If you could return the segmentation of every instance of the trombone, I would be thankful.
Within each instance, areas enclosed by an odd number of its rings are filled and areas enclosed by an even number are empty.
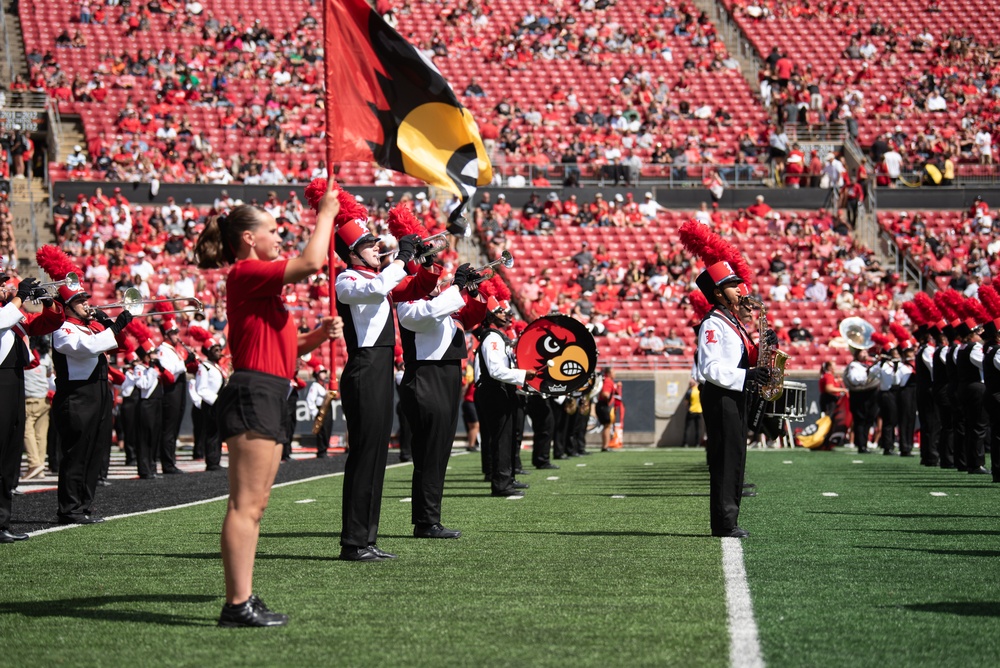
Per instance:
[[[496,266],[501,265],[509,269],[514,267],[514,257],[508,250],[503,250],[499,258],[478,269],[474,269],[473,272],[476,276],[468,282],[469,284],[477,286],[481,283],[493,277],[496,273]],[[485,274],[488,270],[490,274]]]
[[[421,245],[429,245],[431,247],[416,255],[413,259],[418,261],[446,250],[449,246],[446,232],[441,232],[420,240]],[[381,258],[398,252],[398,248],[380,253],[378,257]]]
[[[122,302],[90,307],[92,311],[99,309],[104,310],[118,308],[126,310],[134,317],[147,316],[155,316],[185,313],[204,313],[204,305],[198,298],[144,299],[137,288],[129,288],[125,291]],[[165,311],[144,312],[144,305],[149,304],[168,303],[173,304],[178,301],[194,303],[191,307]]]
[[[32,292],[30,299],[35,302],[54,297],[47,291],[50,289],[65,286],[70,290],[74,292],[78,291],[81,285],[78,274],[74,272],[68,272],[63,280],[37,284]]]

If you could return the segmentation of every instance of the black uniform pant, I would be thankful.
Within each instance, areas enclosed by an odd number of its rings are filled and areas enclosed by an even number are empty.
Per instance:
[[[706,428],[708,458],[710,478],[710,520],[712,535],[726,535],[738,526],[738,519],[745,469],[747,429],[746,394],[725,389],[706,382],[701,388],[701,398]]]
[[[205,458],[205,453],[203,439],[203,425],[204,415],[202,407],[192,404],[191,411],[191,415],[193,435],[193,442],[192,459],[197,460],[201,460]]]
[[[152,477],[156,472],[156,454],[162,434],[162,396],[154,389],[154,394],[147,398],[140,398],[136,407],[136,462],[138,474],[142,477]]]
[[[89,382],[69,383],[67,387],[57,387],[53,408],[53,415],[58,425],[61,455],[58,485],[58,516],[65,519],[77,518],[90,514],[102,463],[103,450],[110,446],[112,430],[111,410],[113,398],[106,379]]]
[[[345,468],[343,492],[341,546],[364,547],[375,543],[377,538],[385,470],[392,425],[394,382],[393,375],[393,347],[382,346],[357,349],[350,353],[341,378],[341,397],[348,433],[349,450]]]
[[[985,386],[981,381],[967,384],[963,389],[962,396],[962,405],[964,409],[965,423],[965,460],[967,470],[977,469],[985,465],[985,454],[984,450],[989,426],[989,420],[984,410]]]
[[[523,470],[523,467],[520,455],[526,419],[526,398],[524,395],[515,393],[515,409],[513,429],[512,451],[511,455],[512,469],[515,473]]]
[[[532,465],[536,467],[542,467],[550,464],[550,458],[555,420],[549,400],[539,394],[531,394],[528,399],[526,409],[528,416],[531,420],[533,431]]]
[[[590,413],[590,407],[583,404],[583,400],[581,400],[581,404],[576,413],[568,417],[569,426],[568,433],[568,447],[571,454],[580,455],[584,454],[586,450],[586,436]]]
[[[398,435],[400,455],[400,461],[407,462],[412,461],[413,457],[412,449],[413,445],[413,436],[411,424],[405,412],[401,403],[397,401],[396,407],[396,411],[398,423]]]
[[[966,418],[967,412],[963,405],[962,386],[959,382],[948,383],[949,401],[952,410],[953,446],[952,450],[955,468],[961,471],[967,470],[968,466],[966,454]]]
[[[0,529],[9,528],[12,509],[13,490],[18,486],[26,417],[24,381],[23,369],[3,368],[0,372],[0,397],[3,397],[4,407],[0,412]]]
[[[329,445],[332,434],[333,419],[332,414],[332,410],[328,410],[325,415],[319,429],[315,435],[317,455],[317,457],[326,457]]]
[[[683,443],[683,447],[699,447],[702,439],[703,415],[701,412],[693,412],[689,409],[685,418],[685,425]]]
[[[879,393],[879,414],[882,420],[882,424],[879,441],[879,448],[886,452],[893,452],[896,439],[896,429],[898,422],[898,392],[895,388],[887,391],[884,390]]]
[[[169,385],[161,381],[163,389],[162,406],[162,430],[159,445],[159,459],[164,472],[176,469],[176,444],[184,411],[186,407],[187,391],[186,372],[177,376],[174,383]]]
[[[569,415],[566,413],[564,404],[556,402],[554,399],[549,399],[550,406],[552,411],[554,424],[553,429],[553,456],[557,459],[562,459],[568,456],[567,439],[567,427]]]
[[[118,419],[122,427],[121,431],[125,444],[126,464],[131,465],[136,463],[138,439],[138,404],[141,390],[135,388],[130,395],[122,398],[122,402],[119,408]]]
[[[944,384],[934,387],[932,392],[937,409],[938,423],[938,435],[937,446],[939,463],[942,468],[954,468],[955,464],[954,455],[954,426],[955,418],[948,385]]]
[[[897,396],[897,413],[898,435],[901,455],[911,455],[914,444],[914,436],[916,425],[917,405],[916,398],[917,390],[916,386],[904,386],[899,389]]]
[[[500,382],[483,382],[477,387],[475,397],[476,406],[480,419],[483,455],[487,462],[492,491],[498,493],[510,490],[513,482],[512,457],[514,434],[514,424],[516,409],[516,399],[512,390],[508,390]]]
[[[869,433],[877,418],[878,404],[878,389],[867,390],[853,391],[849,392],[849,404],[852,416],[853,440],[858,451],[867,451]],[[707,424],[708,418],[706,413],[705,418]]]
[[[220,466],[222,452],[220,435],[218,427],[218,415],[215,405],[210,404],[203,402],[201,410],[202,422],[201,426],[202,432],[201,438],[204,450],[204,455],[206,467],[216,467]]]
[[[420,362],[407,365],[399,390],[399,401],[412,433],[411,451],[413,462],[413,472],[411,490],[411,522],[416,525],[440,524],[442,498],[447,466],[456,432],[462,387],[462,369],[460,360]]]
[[[936,466],[940,463],[938,447],[940,436],[940,422],[936,403],[933,396],[932,387],[917,387],[916,402],[920,421],[921,443],[921,464],[927,466]]]
[[[984,408],[990,420],[990,433],[989,445],[990,453],[992,478],[994,482],[1000,482],[1000,393],[996,393],[986,392],[984,398]]]

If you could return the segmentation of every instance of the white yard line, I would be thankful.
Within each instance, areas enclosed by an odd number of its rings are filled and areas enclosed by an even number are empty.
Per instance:
[[[114,520],[157,513],[191,507],[228,499],[228,495],[226,495],[173,506],[151,509],[138,512],[105,517],[106,521]],[[273,489],[345,475],[343,471],[334,473],[315,476],[273,485]],[[90,525],[66,524],[31,532],[29,536],[36,536]],[[413,465],[407,462],[387,466],[386,469]]]
[[[725,581],[730,639],[730,665],[734,668],[763,668],[764,663],[759,642],[757,627],[753,614],[752,602],[746,576],[741,539],[735,538],[722,538],[722,557]]]

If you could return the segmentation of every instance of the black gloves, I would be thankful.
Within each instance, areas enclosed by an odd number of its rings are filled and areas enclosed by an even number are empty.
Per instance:
[[[434,244],[419,243],[416,250],[416,254],[423,257],[420,261],[423,266],[428,267],[433,266],[435,259],[434,254],[430,252],[435,248]]]
[[[110,325],[109,329],[113,331],[117,337],[128,325],[133,319],[133,315],[127,310],[123,310],[117,317],[115,321]]]
[[[405,264],[411,261],[414,257],[416,253],[416,249],[420,239],[417,234],[413,234],[404,236],[398,240],[398,251],[396,259],[401,261]]]
[[[469,280],[473,272],[470,263],[464,263],[458,267],[455,273],[454,284],[460,288],[458,289],[465,289],[468,285]]]
[[[198,363],[197,357],[193,351],[189,351],[186,357],[185,362],[185,366],[190,366]]]
[[[765,344],[772,347],[776,347],[778,344],[778,337],[776,333],[773,329],[767,329],[764,335],[764,340]]]
[[[114,321],[103,311],[99,309],[94,309],[94,319],[96,320],[109,329],[113,325]]]
[[[478,285],[469,284],[466,291],[469,296],[473,298],[477,298],[479,296],[479,292]]]
[[[746,377],[745,388],[755,384],[759,386],[762,386],[768,383],[774,375],[774,370],[770,368],[755,368],[757,367],[746,370]]]
[[[33,297],[33,293],[37,287],[39,282],[34,278],[27,278],[22,280],[18,286],[17,292],[16,296],[24,303]]]

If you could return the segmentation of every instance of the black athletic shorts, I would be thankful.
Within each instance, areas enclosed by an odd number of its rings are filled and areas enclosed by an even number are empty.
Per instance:
[[[222,390],[215,405],[221,441],[225,441],[232,437],[249,431],[273,439],[278,443],[283,443],[287,436],[289,416],[286,404],[291,391],[291,384],[288,379],[261,372],[249,370],[237,370]]]
[[[463,421],[467,424],[479,423],[478,415],[474,401],[463,401],[461,409],[462,411]]]
[[[611,424],[611,405],[609,404],[598,402],[595,407],[595,414],[600,425],[606,426]]]

